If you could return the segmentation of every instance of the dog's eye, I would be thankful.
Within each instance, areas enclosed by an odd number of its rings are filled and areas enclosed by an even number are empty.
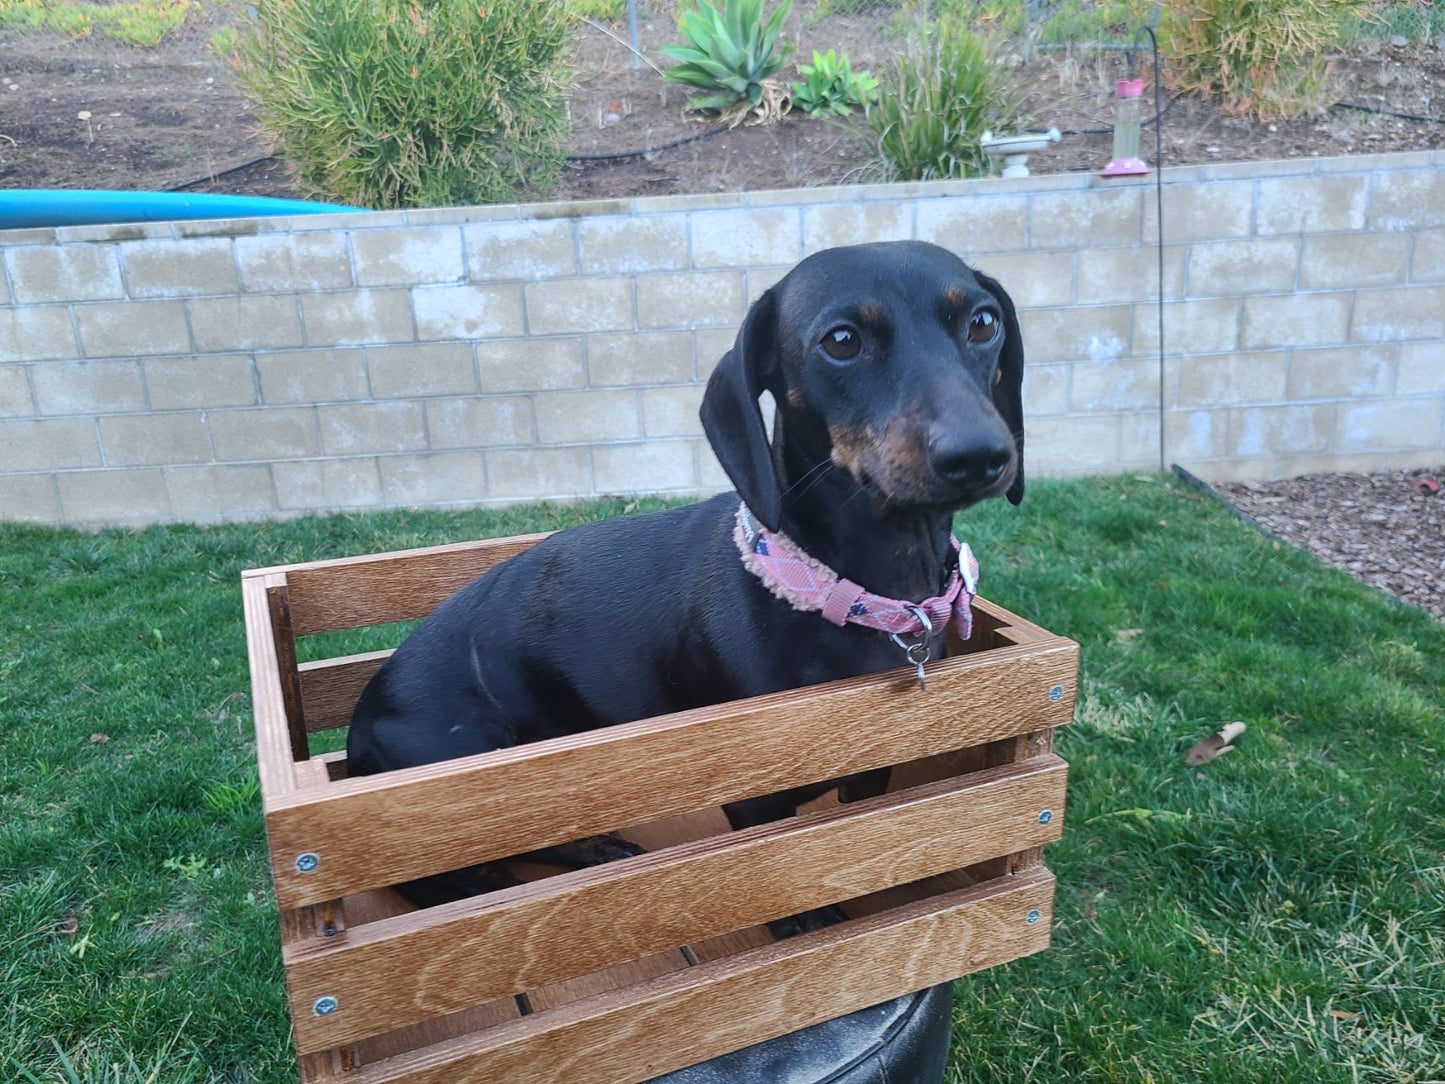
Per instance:
[[[992,340],[998,332],[999,322],[996,316],[992,312],[986,311],[980,311],[971,317],[968,328],[968,340],[973,343],[986,343]]]
[[[861,349],[861,339],[853,329],[846,326],[840,326],[832,329],[823,336],[821,343],[823,349],[833,360],[844,361],[851,360],[857,356]]]

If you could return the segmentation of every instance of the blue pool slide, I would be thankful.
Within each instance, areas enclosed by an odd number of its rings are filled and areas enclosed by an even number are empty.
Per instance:
[[[36,227],[52,227],[157,221],[352,212],[368,210],[353,206],[266,197],[168,192],[141,192],[98,190],[22,190],[0,190],[0,230]]]

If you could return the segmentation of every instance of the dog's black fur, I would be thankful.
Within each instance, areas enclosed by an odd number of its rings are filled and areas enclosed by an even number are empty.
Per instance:
[[[1013,304],[1000,285],[933,244],[898,242],[826,250],[807,258],[758,300],[708,382],[701,411],[705,432],[723,468],[758,521],[789,536],[809,554],[872,592],[915,602],[939,593],[949,571],[951,514],[989,496],[1023,497],[1022,346]],[[687,507],[603,521],[562,531],[473,581],[436,608],[373,677],[355,709],[348,739],[348,771],[360,775],[423,764],[661,714],[904,665],[903,654],[885,633],[856,626],[835,627],[817,613],[793,611],[744,568],[733,536],[738,495],[728,493]],[[492,864],[400,886],[417,904],[428,905],[512,883]],[[727,810],[735,828],[786,816],[813,789],[739,802]],[[627,843],[558,850],[551,856],[585,863],[637,852]],[[758,399],[766,389],[776,402],[773,438],[768,439]],[[882,789],[875,776],[862,789]]]

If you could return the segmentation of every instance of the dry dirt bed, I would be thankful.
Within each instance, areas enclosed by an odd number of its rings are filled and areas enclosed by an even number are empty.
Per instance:
[[[96,188],[158,191],[204,178],[190,190],[299,196],[284,166],[272,159],[229,172],[270,152],[230,63],[207,47],[214,33],[245,12],[242,4],[216,2],[153,49],[130,48],[96,37],[71,41],[53,34],[0,33],[0,188]],[[518,193],[522,198],[591,198],[823,185],[877,177],[877,161],[860,129],[794,114],[773,125],[742,128],[643,156],[573,162],[555,193]],[[1169,106],[1163,122],[1164,162],[1171,164],[1329,155],[1445,146],[1445,123],[1336,109],[1286,122],[1263,122],[1227,116],[1207,102],[1182,97]],[[646,62],[634,74],[623,28],[586,27],[580,31],[576,89],[570,103],[573,155],[608,155],[651,148],[710,129],[713,122],[683,113],[686,90],[663,82]],[[1031,162],[1037,173],[1101,169],[1109,158],[1112,84],[1126,69],[1121,53],[1039,53],[1016,68],[1031,121],[1073,134]],[[1411,45],[1366,44],[1335,60],[1344,100],[1378,109],[1445,120],[1445,40]],[[873,21],[837,14],[809,24],[802,17],[813,5],[798,3],[788,35],[801,44],[793,60],[807,62],[813,49],[839,48],[860,67],[880,71],[899,44]],[[670,16],[642,20],[640,39],[645,57],[660,62],[659,45],[680,40]],[[1154,159],[1152,131],[1145,136],[1146,157]]]
[[[1313,553],[1319,559],[1445,619],[1445,465],[1436,468],[1371,474],[1316,474],[1283,481],[1221,484],[1215,487],[1239,510],[1282,539]]]

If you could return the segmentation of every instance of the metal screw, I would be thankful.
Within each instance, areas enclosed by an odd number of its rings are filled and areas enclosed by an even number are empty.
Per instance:
[[[313,1008],[315,1015],[320,1016],[325,1016],[329,1015],[337,1010],[338,1004],[336,998],[328,995],[318,998],[315,1002]]]
[[[1054,685],[1049,691],[1049,698],[1051,702],[1056,702],[1062,699],[1065,691],[1061,685]]]
[[[1031,925],[1037,923],[1041,917],[1040,911],[1035,909],[1029,911],[1026,917],[1026,922]]]
[[[1044,809],[1038,813],[1038,823],[1045,825],[1051,822],[1052,818],[1052,811],[1049,809]]]
[[[319,856],[313,852],[304,852],[296,857],[294,865],[297,871],[304,873],[308,873],[313,871],[318,868],[320,860]]]

